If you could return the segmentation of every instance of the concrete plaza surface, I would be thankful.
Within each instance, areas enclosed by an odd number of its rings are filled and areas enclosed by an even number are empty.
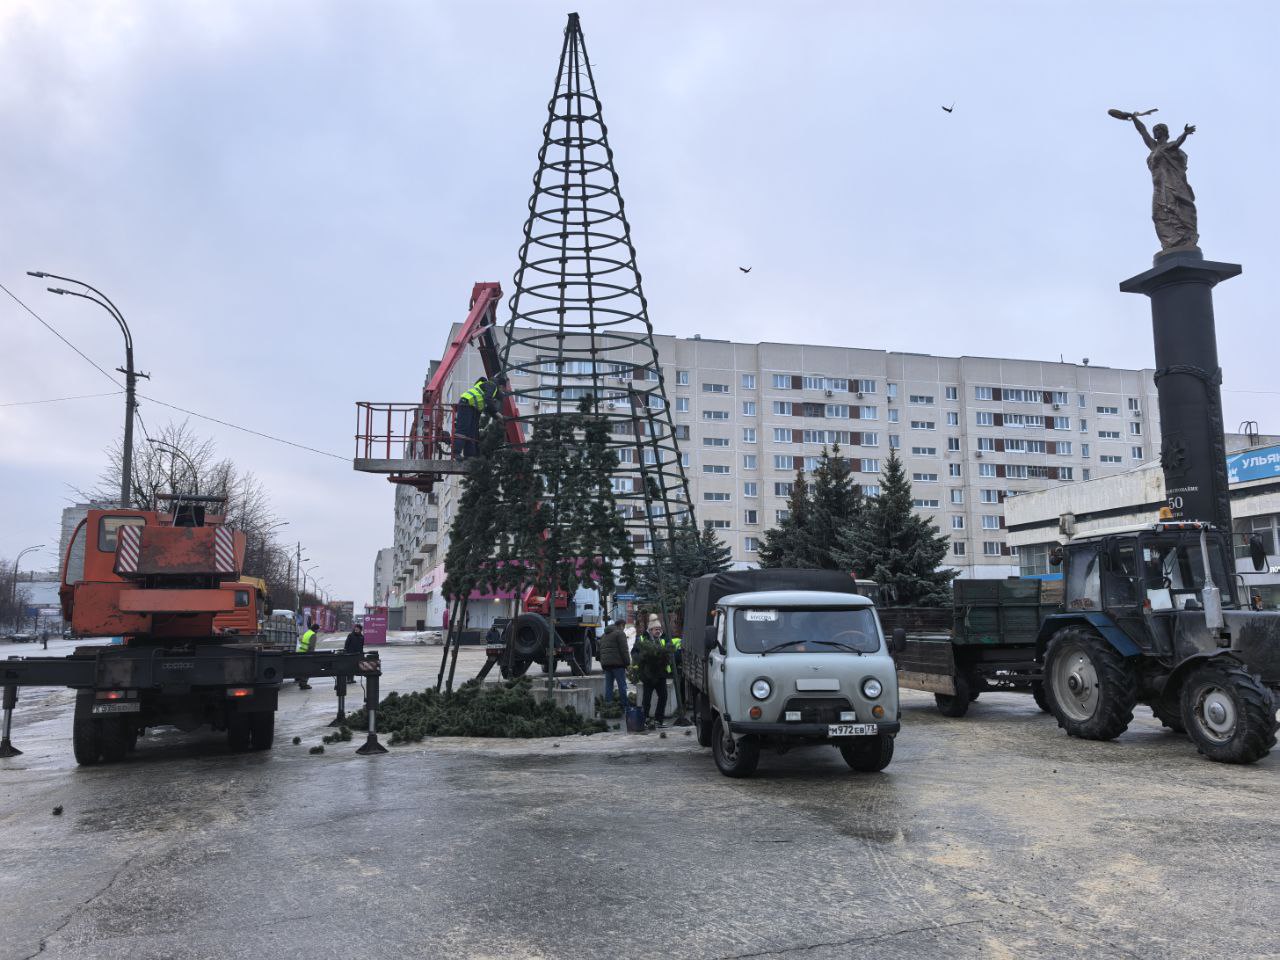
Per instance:
[[[318,680],[311,691],[284,690],[274,751],[230,755],[220,734],[168,732],[146,737],[128,762],[79,770],[70,752],[71,691],[23,691],[13,738],[25,755],[0,762],[0,958],[448,957],[453,958],[795,958],[1280,956],[1278,854],[1280,756],[1243,768],[1204,762],[1185,738],[1164,732],[1143,707],[1129,732],[1113,744],[1071,741],[1024,696],[986,694],[961,721],[939,717],[929,696],[907,691],[896,757],[884,774],[853,775],[830,747],[765,755],[753,780],[729,781],[683,730],[530,741],[436,740],[369,758],[354,755],[355,741],[309,755],[335,711],[332,683]],[[385,647],[383,691],[419,689],[434,679],[440,647]],[[464,650],[458,677],[473,674],[481,658]],[[29,646],[0,645],[0,656],[39,654]]]

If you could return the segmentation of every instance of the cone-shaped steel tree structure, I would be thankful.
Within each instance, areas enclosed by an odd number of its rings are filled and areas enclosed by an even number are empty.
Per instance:
[[[673,538],[675,529],[692,518],[687,481],[674,428],[613,157],[578,15],[569,15],[526,222],[501,358],[506,388],[514,394],[526,438],[535,443],[540,419],[578,412],[583,396],[594,398],[594,411],[609,422],[609,447],[618,460],[613,486],[618,506],[638,556],[650,555]]]

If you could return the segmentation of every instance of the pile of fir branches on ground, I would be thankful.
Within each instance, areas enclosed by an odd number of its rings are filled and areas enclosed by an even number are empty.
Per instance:
[[[603,721],[586,719],[571,707],[559,707],[552,701],[536,702],[530,692],[532,681],[526,677],[486,686],[470,680],[452,692],[442,692],[431,689],[402,695],[393,691],[377,707],[377,725],[380,733],[390,733],[390,744],[417,742],[429,736],[527,738],[584,735],[605,731],[608,727]],[[367,728],[367,714],[361,709],[347,715],[345,725],[356,730]]]

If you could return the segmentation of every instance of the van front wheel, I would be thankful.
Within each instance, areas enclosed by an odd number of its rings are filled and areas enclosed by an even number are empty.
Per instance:
[[[734,778],[744,778],[750,776],[757,766],[759,757],[759,744],[755,737],[745,735],[735,738],[725,726],[721,716],[716,716],[712,729],[712,744],[713,756],[717,767],[723,775]]]
[[[879,734],[873,737],[859,737],[847,739],[839,743],[840,752],[850,768],[858,772],[878,772],[886,768],[892,759],[894,751],[894,736],[886,734]]]

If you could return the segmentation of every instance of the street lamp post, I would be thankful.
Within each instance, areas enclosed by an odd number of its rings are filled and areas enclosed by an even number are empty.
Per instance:
[[[80,285],[97,296],[57,287],[46,288],[51,292],[60,295],[71,295],[92,301],[105,309],[115,319],[125,339],[126,353],[126,365],[117,371],[126,374],[126,406],[120,491],[120,507],[127,508],[130,503],[132,468],[133,423],[136,409],[136,381],[139,377],[149,380],[149,374],[136,372],[134,368],[133,347],[131,332],[121,312],[107,296],[89,284],[78,280],[41,271],[27,271],[29,276],[59,280]]]
[[[18,610],[17,599],[17,586],[20,560],[28,553],[43,548],[43,544],[28,547],[19,552],[14,562],[13,577],[10,602],[13,613],[15,633],[21,631],[21,617]]]
[[[193,494],[199,495],[199,473],[191,457],[175,445],[159,439],[148,438],[148,443],[171,454],[171,474],[170,478],[171,486],[173,485],[172,470],[172,462],[178,457],[182,458],[190,471],[193,484]]]

